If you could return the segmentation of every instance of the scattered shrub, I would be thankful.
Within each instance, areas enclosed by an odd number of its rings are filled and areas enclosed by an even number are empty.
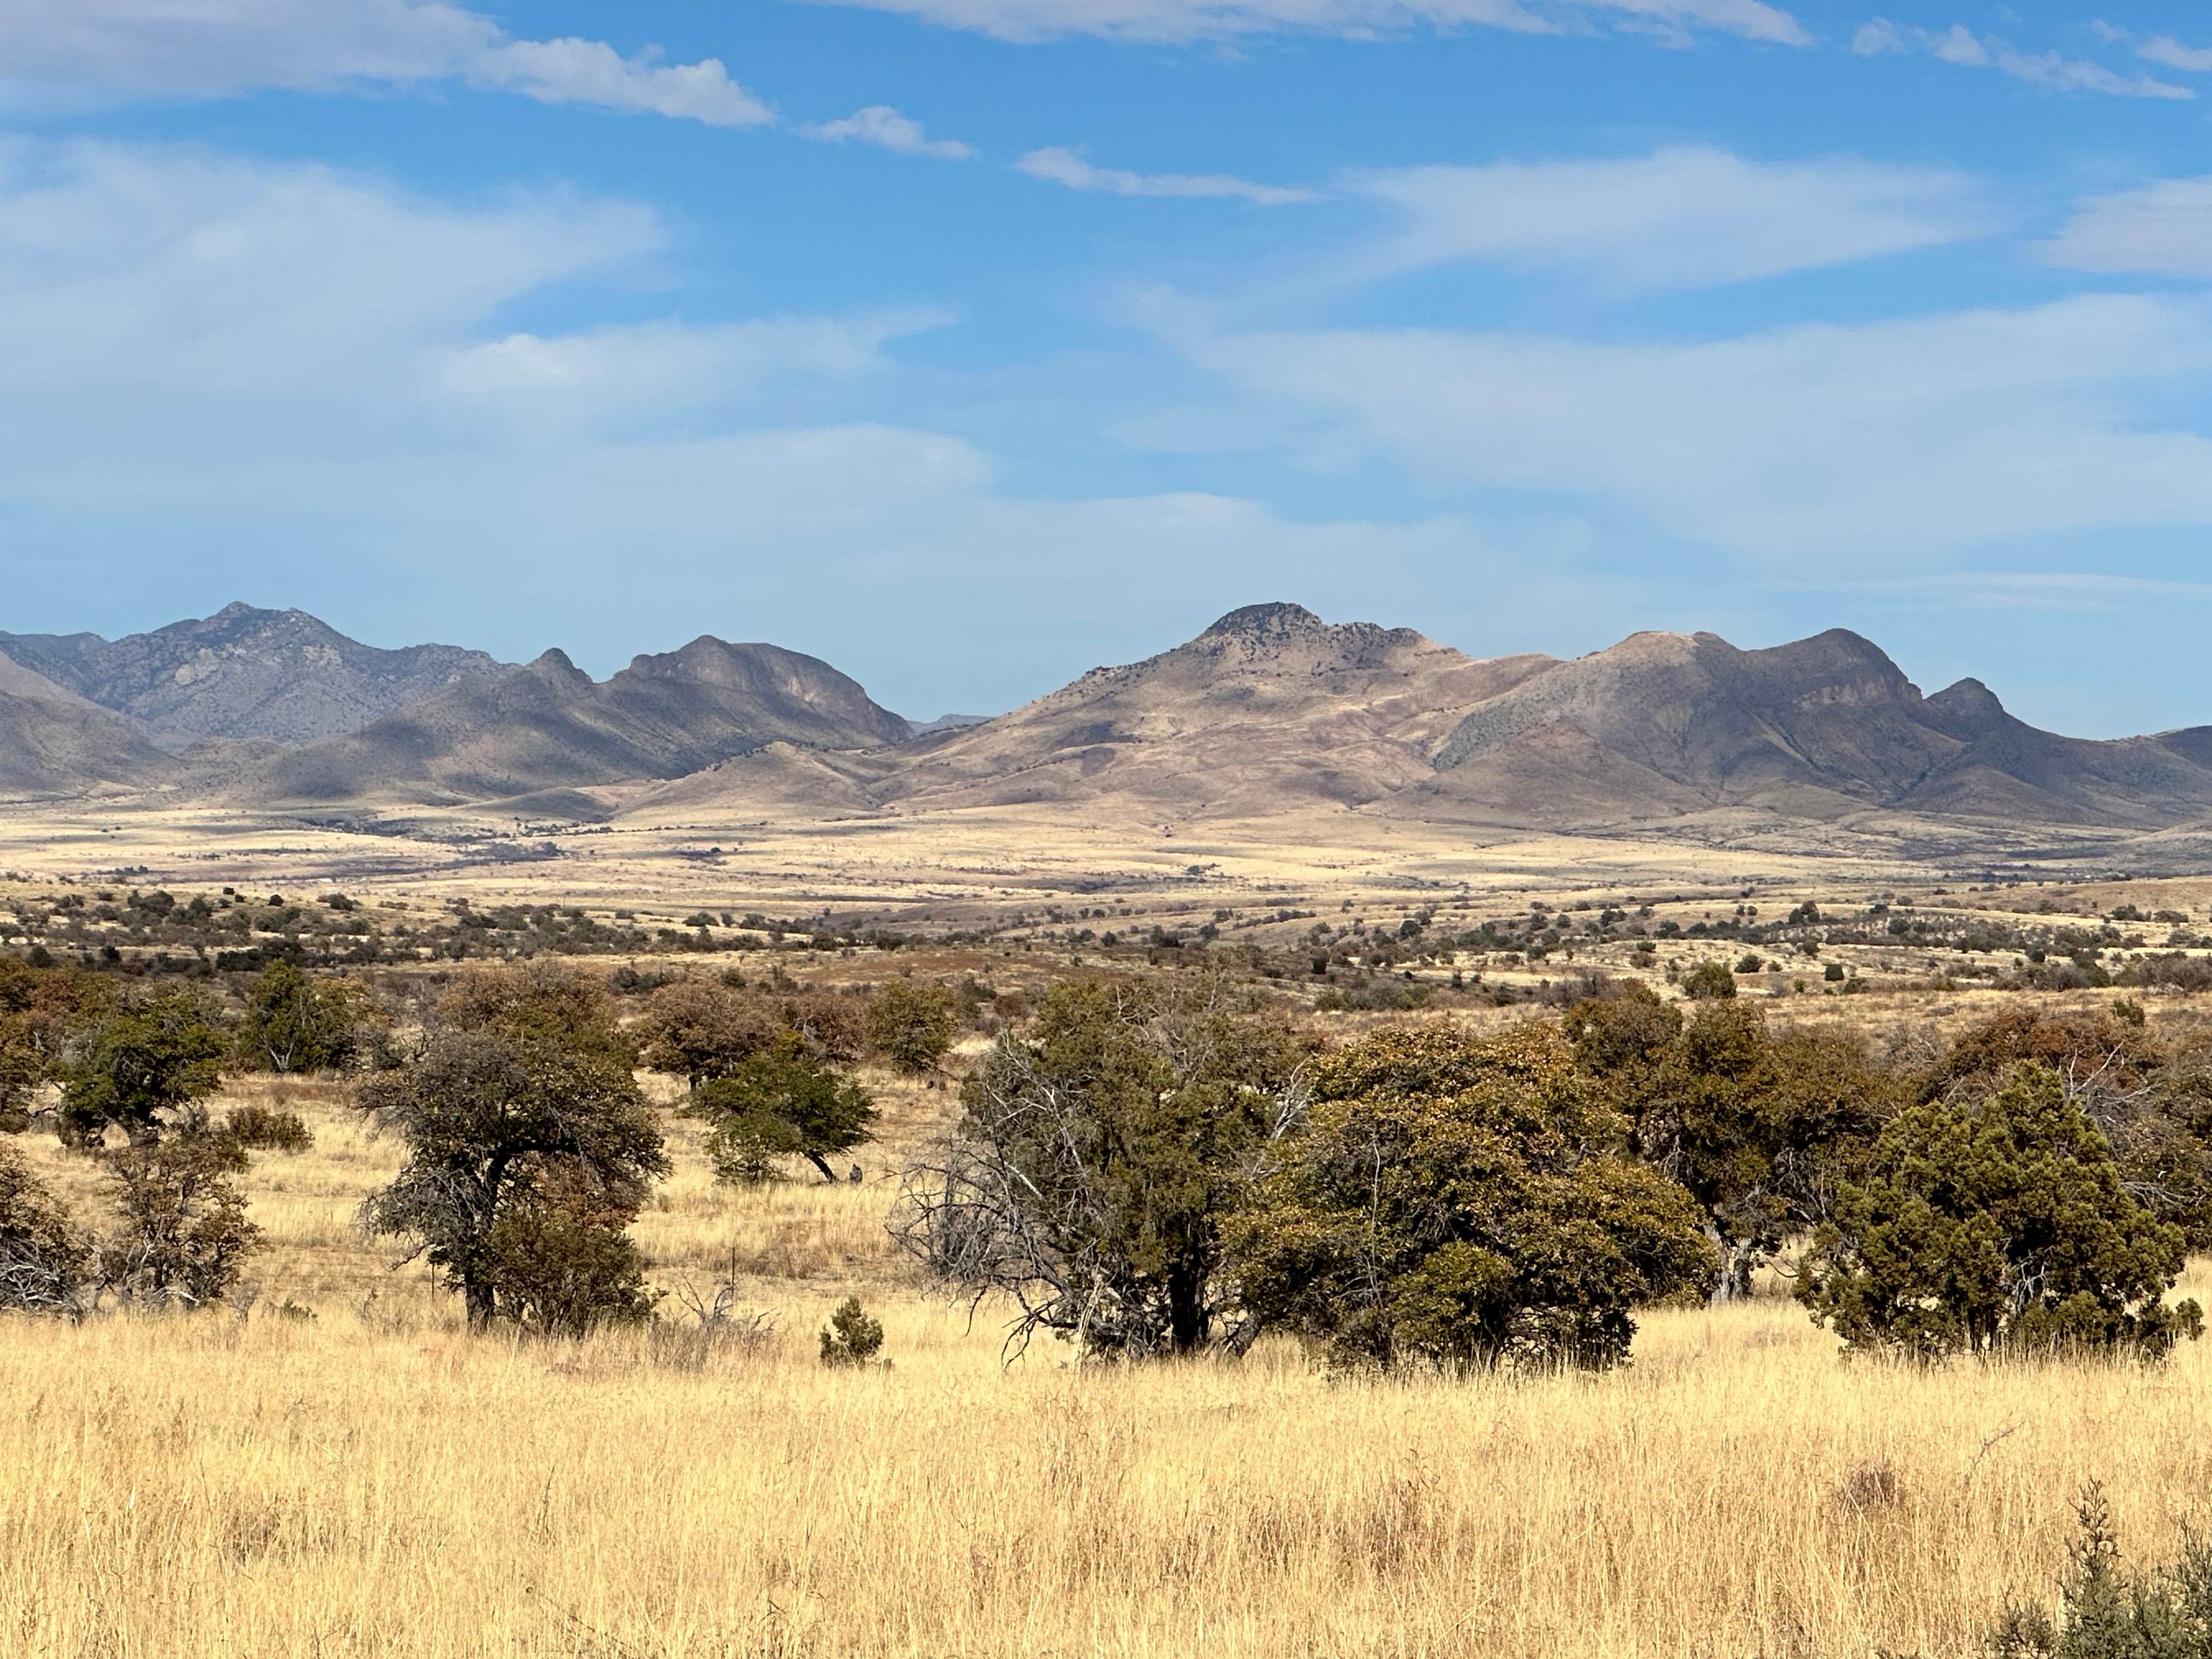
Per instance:
[[[506,1209],[485,1239],[485,1269],[502,1314],[526,1330],[547,1337],[580,1338],[607,1324],[637,1324],[651,1317],[658,1297],[645,1285],[643,1256],[625,1230],[633,1212],[601,1213],[581,1194],[541,1188]]]
[[[100,1283],[125,1301],[160,1305],[204,1306],[222,1300],[235,1285],[246,1259],[260,1246],[261,1230],[246,1218],[245,1200],[228,1178],[243,1166],[243,1154],[222,1137],[188,1133],[154,1145],[131,1147],[104,1157],[103,1170],[119,1214],[121,1226],[99,1245],[97,1265]]]
[[[252,989],[238,1040],[238,1051],[246,1062],[281,1074],[339,1070],[356,1055],[362,1010],[353,988],[339,980],[313,980],[290,963],[278,962],[262,970]]]
[[[121,1128],[135,1147],[149,1145],[167,1130],[181,1127],[198,1103],[219,1087],[222,1060],[231,1051],[228,1036],[194,992],[173,990],[141,997],[92,1022],[77,1034],[58,1070],[64,1082],[60,1124],[65,1139],[76,1144],[94,1144],[111,1126]]]
[[[250,1103],[234,1109],[227,1115],[222,1133],[240,1147],[250,1151],[272,1151],[292,1154],[304,1153],[313,1146],[313,1136],[302,1117],[297,1113]]]
[[[1228,1232],[1243,1297],[1255,1316],[1322,1340],[1340,1361],[1390,1368],[1418,1364],[1458,1370],[1509,1362],[1604,1367],[1626,1357],[1636,1306],[1707,1288],[1717,1266],[1693,1200],[1680,1186],[1626,1155],[1627,1127],[1552,1028],[1532,1024],[1489,1040],[1453,1030],[1389,1030],[1350,1046],[1314,1068],[1312,1107]]]
[[[834,1312],[828,1325],[820,1333],[820,1363],[831,1367],[854,1367],[867,1364],[880,1352],[884,1340],[883,1326],[864,1310],[857,1297],[848,1297]]]
[[[950,990],[939,985],[896,978],[879,989],[867,1012],[865,1026],[869,1047],[900,1073],[910,1076],[923,1076],[936,1070],[950,1050],[961,1026],[959,1003]]]
[[[91,1259],[90,1244],[76,1231],[65,1208],[32,1172],[21,1153],[13,1146],[0,1143],[0,1310],[73,1314],[82,1310]]]
[[[1710,962],[1699,965],[1683,976],[1680,984],[1685,996],[1694,1000],[1735,998],[1737,993],[1735,975],[1723,963]]]
[[[2118,1538],[2101,1489],[2093,1482],[2076,1504],[2078,1537],[2069,1547],[2070,1573],[2061,1589],[2060,1615],[2055,1621],[2042,1607],[2008,1606],[1987,1638],[1990,1659],[2212,1659],[2212,1543],[2192,1533],[2185,1535],[2180,1559],[2169,1568],[2149,1573],[2130,1573],[2122,1564]]]
[[[810,1160],[827,1181],[838,1178],[826,1159],[867,1141],[878,1115],[868,1091],[809,1054],[797,1033],[790,1033],[773,1048],[744,1060],[732,1074],[702,1084],[687,1109],[715,1123],[707,1149],[721,1180],[744,1182],[773,1179],[778,1159],[795,1155]]]

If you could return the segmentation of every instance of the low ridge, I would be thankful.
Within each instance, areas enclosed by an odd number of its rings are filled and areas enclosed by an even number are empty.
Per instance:
[[[819,659],[765,644],[733,645],[705,635],[675,653],[640,657],[601,685],[556,648],[524,666],[458,681],[349,736],[303,746],[273,757],[246,781],[244,793],[258,799],[302,803],[366,800],[386,795],[428,801],[483,800],[640,779],[673,778],[780,741],[810,748],[866,748],[901,742],[910,732],[905,720],[873,703],[858,684]]]
[[[209,617],[113,641],[90,635],[0,635],[0,651],[88,701],[135,720],[160,742],[180,748],[199,740],[259,738],[304,743],[356,731],[422,695],[460,679],[490,672],[501,665],[485,653],[437,644],[382,650],[349,638],[304,611],[260,610],[239,601]]]

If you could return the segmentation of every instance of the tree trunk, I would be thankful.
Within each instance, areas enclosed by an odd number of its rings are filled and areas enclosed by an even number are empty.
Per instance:
[[[808,1152],[804,1154],[821,1173],[825,1180],[834,1183],[838,1181],[838,1177],[828,1164],[823,1155],[814,1152]]]
[[[1752,1292],[1752,1273],[1757,1254],[1757,1247],[1748,1243],[1724,1241],[1717,1226],[1708,1225],[1706,1235],[1722,1255],[1722,1263],[1709,1297],[1709,1306],[1718,1307],[1748,1299]]]
[[[495,1297],[493,1285],[470,1277],[463,1282],[469,1329],[480,1334],[489,1329],[495,1315]]]
[[[1203,1304],[1203,1281],[1201,1276],[1185,1267],[1171,1270],[1168,1279],[1171,1347],[1176,1354],[1195,1352],[1206,1340],[1208,1322]]]

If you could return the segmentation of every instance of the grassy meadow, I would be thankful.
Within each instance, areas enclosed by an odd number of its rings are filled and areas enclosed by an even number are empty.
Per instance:
[[[666,1328],[564,1345],[465,1335],[457,1304],[353,1229],[353,1206],[397,1164],[391,1147],[362,1138],[334,1086],[244,1084],[232,1098],[281,1098],[316,1128],[313,1152],[257,1157],[246,1182],[268,1241],[250,1311],[0,1324],[0,1648],[23,1659],[557,1656],[637,1659],[820,1656],[1498,1656],[1745,1659],[1893,1652],[1965,1656],[2003,1597],[2050,1596],[2081,1484],[2102,1480],[2132,1552],[2162,1558],[2212,1485],[2212,1351],[2192,1346],[2162,1370],[2067,1364],[1929,1370],[1852,1364],[1786,1299],[1646,1316],[1631,1368],[1602,1376],[1383,1383],[1331,1378],[1289,1343],[1264,1344],[1243,1362],[1077,1369],[1055,1343],[1002,1365],[997,1322],[919,1296],[882,1233],[902,1141],[927,1132],[950,1099],[880,1079],[892,1129],[857,1183],[733,1192],[709,1181],[690,1123],[670,1123],[679,1170],[638,1226],[659,1282],[711,1295],[726,1280],[773,1329],[707,1342],[674,1296]],[[884,1320],[888,1366],[833,1372],[817,1363],[816,1334],[834,1301],[855,1291]],[[85,1167],[26,1139],[49,1177],[82,1196]]]

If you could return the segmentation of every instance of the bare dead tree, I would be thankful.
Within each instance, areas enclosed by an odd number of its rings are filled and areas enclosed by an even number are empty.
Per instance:
[[[1169,995],[1153,988],[1075,988],[1048,1000],[1037,1045],[1004,1040],[969,1080],[961,1123],[908,1168],[890,1230],[939,1283],[977,1308],[996,1295],[1015,1306],[1006,1352],[1017,1356],[1040,1328],[1070,1337],[1084,1353],[1142,1357],[1216,1346],[1239,1352],[1252,1338],[1218,1273],[1218,1219],[1304,1112],[1306,1095],[1287,1034],[1243,1016],[1220,986]]]

